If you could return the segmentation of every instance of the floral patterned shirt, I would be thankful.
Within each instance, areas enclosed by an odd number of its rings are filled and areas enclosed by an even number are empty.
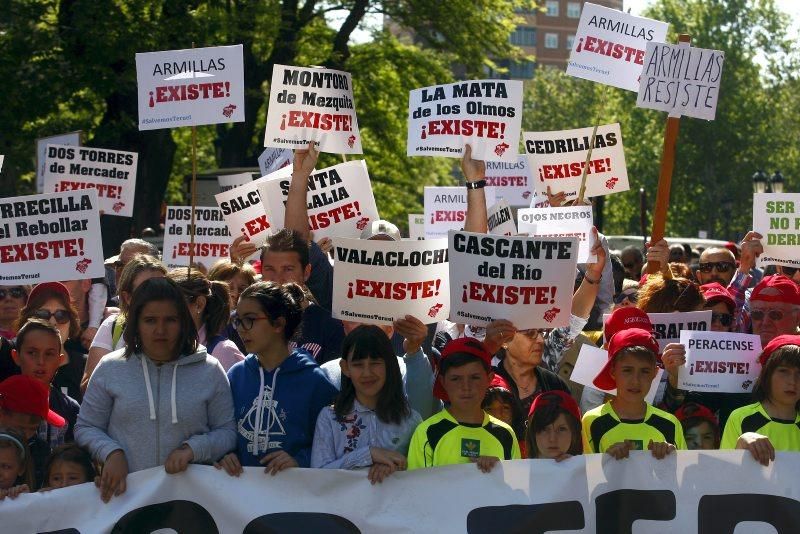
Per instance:
[[[317,419],[310,464],[311,468],[354,469],[373,465],[370,447],[378,447],[406,454],[412,434],[422,420],[419,414],[412,409],[409,416],[399,424],[387,423],[380,420],[374,411],[363,406],[355,399],[353,410],[344,417],[338,417],[332,406],[323,408]]]

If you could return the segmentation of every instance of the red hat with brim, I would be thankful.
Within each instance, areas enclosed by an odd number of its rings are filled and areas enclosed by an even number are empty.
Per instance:
[[[49,388],[42,383],[30,377],[22,375],[14,375],[0,383],[0,408],[13,412],[29,414],[43,418],[47,423],[57,427],[63,427],[66,422],[64,418],[55,412],[49,409]]]
[[[629,307],[619,308],[612,313],[605,322],[603,327],[604,339],[608,342],[617,332],[632,328],[637,328],[648,331],[652,331],[652,325],[648,315],[640,309],[633,306],[627,306]]]
[[[783,275],[772,275],[770,276],[765,276],[753,289],[750,299],[751,302],[760,300],[768,302],[787,303],[796,305],[800,305],[800,286],[790,279]],[[779,294],[777,295],[764,295],[763,292],[769,289],[775,289]]]
[[[724,302],[731,310],[735,309],[735,301],[725,287],[716,282],[706,284],[702,285],[701,284],[700,289],[705,299],[707,304],[712,304],[716,302]]]
[[[779,335],[774,338],[764,347],[758,360],[761,366],[765,365],[770,357],[778,348],[789,345],[795,345],[800,346],[800,335]]]
[[[576,418],[577,421],[581,422],[581,414],[579,406],[572,396],[566,392],[561,390],[552,390],[539,393],[534,399],[529,410],[528,417],[529,419],[537,409],[556,403]]]
[[[31,302],[35,298],[42,293],[49,292],[63,295],[67,300],[68,303],[71,298],[68,289],[61,282],[46,282],[35,285],[29,295],[27,302]]]
[[[690,402],[682,405],[674,413],[675,417],[681,422],[691,418],[698,418],[706,420],[716,426],[718,425],[718,420],[712,411],[708,408],[700,404]]]
[[[467,354],[477,357],[489,367],[491,367],[492,356],[481,341],[477,339],[468,337],[454,339],[448,342],[442,351],[440,361],[436,371],[436,375],[433,390],[434,396],[443,401],[449,401],[449,397],[446,392],[442,384],[440,373],[442,363],[448,358],[460,354]]]
[[[645,330],[638,328],[630,328],[618,332],[612,336],[608,344],[608,358],[607,362],[593,381],[593,384],[601,390],[611,390],[616,388],[616,382],[611,373],[614,358],[624,349],[636,346],[642,346],[650,350],[659,358],[659,346],[657,342],[650,331]]]

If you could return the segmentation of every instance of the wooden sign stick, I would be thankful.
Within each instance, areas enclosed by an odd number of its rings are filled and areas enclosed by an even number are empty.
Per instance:
[[[665,132],[656,199],[653,216],[653,224],[649,243],[654,243],[664,238],[666,219],[669,203],[672,176],[673,172],[680,117],[668,117]],[[661,267],[660,262],[648,261],[645,273],[651,274],[659,272]],[[678,39],[678,43],[688,43],[692,40],[688,34],[681,34]]]
[[[197,141],[196,126],[192,125],[192,149],[191,153],[192,159],[191,203],[190,243],[189,258],[189,264],[187,276],[191,280],[192,267],[194,258],[195,226],[196,194],[197,162]],[[192,42],[192,49],[196,48],[194,42]]]
[[[596,134],[599,124],[594,124],[589,147],[582,175],[581,182],[577,198],[574,205],[578,206],[583,205],[585,191],[589,165],[593,149],[595,142]]]

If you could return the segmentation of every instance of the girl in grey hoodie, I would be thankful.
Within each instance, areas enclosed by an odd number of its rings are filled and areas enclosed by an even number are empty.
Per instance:
[[[126,348],[105,356],[91,377],[78,418],[75,433],[76,441],[89,449],[97,461],[105,463],[100,480],[101,498],[106,501],[124,491],[127,473],[164,465],[168,474],[184,471],[189,463],[211,463],[235,447],[236,441],[232,396],[226,375],[218,361],[198,346],[196,330],[180,288],[172,280],[155,278],[146,281],[133,293],[124,334]]]

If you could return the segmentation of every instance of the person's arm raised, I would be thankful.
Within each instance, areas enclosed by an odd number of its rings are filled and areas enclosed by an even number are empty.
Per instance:
[[[285,206],[284,227],[295,231],[308,241],[311,237],[308,219],[307,201],[308,179],[316,165],[319,153],[315,148],[313,142],[309,142],[308,147],[303,150],[295,150],[292,175],[287,200]]]
[[[606,262],[606,253],[598,236],[596,228],[592,227],[592,233],[595,239],[595,244],[591,252],[596,255],[596,261],[593,263],[587,263],[583,281],[574,295],[572,303],[571,314],[577,317],[584,318],[588,318],[590,314],[599,290],[603,272]]]
[[[467,210],[464,230],[477,233],[487,233],[488,229],[487,218],[488,218],[484,188],[486,184],[485,177],[486,168],[484,161],[471,159],[471,147],[468,143],[464,149],[464,153],[461,162],[461,168],[465,178],[467,190]]]

